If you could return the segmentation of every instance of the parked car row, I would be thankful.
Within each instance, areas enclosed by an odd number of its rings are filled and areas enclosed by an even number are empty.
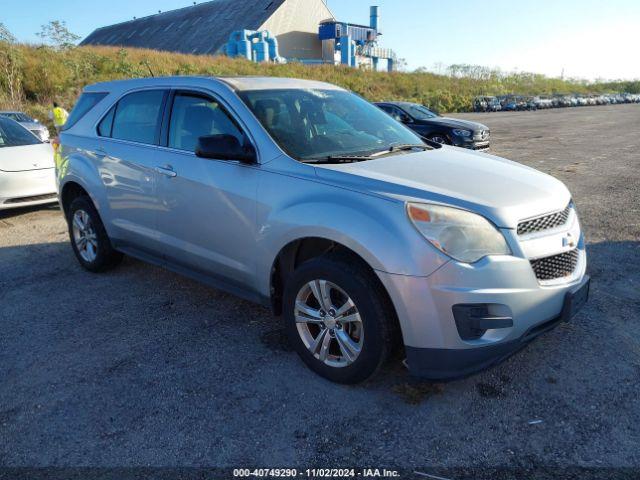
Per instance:
[[[580,95],[529,96],[509,95],[495,97],[493,96],[480,96],[475,98],[473,104],[473,112],[519,111],[569,107],[603,105],[627,103],[640,103],[640,94],[622,93],[624,94]]]

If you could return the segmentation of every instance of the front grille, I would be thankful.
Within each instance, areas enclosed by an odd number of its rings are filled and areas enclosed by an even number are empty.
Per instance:
[[[477,131],[474,135],[474,140],[481,141],[488,141],[490,138],[490,131],[488,130],[483,130],[481,131]]]
[[[3,203],[7,204],[16,204],[47,200],[51,199],[52,200],[57,198],[57,193],[48,194],[35,196],[13,198],[8,200]]]
[[[578,249],[574,249],[574,250],[560,254],[540,259],[529,261],[538,280],[542,281],[560,279],[572,275],[577,267],[579,255]]]
[[[571,203],[563,211],[529,220],[522,222],[518,224],[517,233],[519,235],[525,235],[531,233],[552,229],[566,224],[571,210]]]

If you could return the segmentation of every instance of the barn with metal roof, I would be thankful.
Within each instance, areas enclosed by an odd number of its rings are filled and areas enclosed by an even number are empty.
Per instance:
[[[225,46],[232,32],[243,29],[250,30],[269,30],[278,40],[281,56],[292,59],[316,59],[322,57],[322,43],[318,36],[318,25],[322,22],[335,19],[323,0],[213,0],[187,7],[140,18],[110,26],[99,28],[82,41],[80,45],[99,45],[143,48],[191,54],[209,55],[224,53]]]

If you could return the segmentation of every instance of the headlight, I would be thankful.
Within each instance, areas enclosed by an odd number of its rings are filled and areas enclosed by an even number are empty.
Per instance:
[[[445,254],[454,259],[466,263],[473,263],[488,255],[510,255],[511,251],[503,235],[495,226],[482,216],[460,209],[429,204],[407,203],[407,210],[408,216],[421,234],[434,246]]]
[[[464,137],[468,137],[472,136],[472,132],[468,130],[454,129],[453,130],[454,135]]]

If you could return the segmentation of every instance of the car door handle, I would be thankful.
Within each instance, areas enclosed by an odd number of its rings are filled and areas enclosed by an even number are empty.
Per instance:
[[[157,173],[167,177],[173,178],[177,176],[177,174],[170,165],[166,165],[168,166],[160,167],[156,167],[155,170]]]
[[[98,147],[94,149],[94,153],[97,157],[102,158],[107,157],[108,155],[106,151],[102,148],[100,147]]]

